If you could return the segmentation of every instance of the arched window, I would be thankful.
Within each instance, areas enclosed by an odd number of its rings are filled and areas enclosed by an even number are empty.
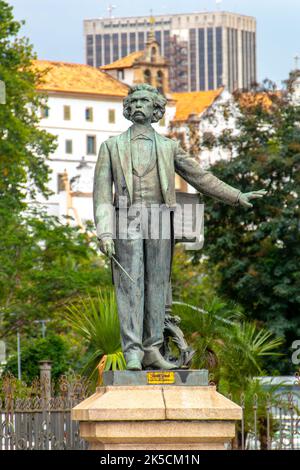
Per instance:
[[[147,68],[144,72],[144,82],[151,85],[151,71],[148,69]]]
[[[164,75],[162,71],[158,71],[157,73],[156,80],[156,86],[159,92],[162,93],[163,93],[164,77]]]
[[[154,45],[151,49],[151,62],[156,62],[157,52],[156,46],[155,48]]]

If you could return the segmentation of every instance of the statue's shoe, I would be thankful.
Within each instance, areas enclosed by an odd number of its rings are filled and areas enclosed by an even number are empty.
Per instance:
[[[163,360],[157,360],[146,366],[147,369],[149,370],[153,369],[164,370],[169,370],[178,369],[178,367],[177,365],[165,360],[166,359],[161,359]]]
[[[164,358],[160,353],[158,350],[154,350],[147,353],[146,352],[143,361],[143,366],[147,369],[153,369],[168,370],[177,369],[178,365],[175,364],[164,359]]]
[[[142,366],[140,361],[139,360],[135,358],[130,358],[132,359],[129,359],[126,365],[127,366],[127,370],[138,371],[142,370]]]

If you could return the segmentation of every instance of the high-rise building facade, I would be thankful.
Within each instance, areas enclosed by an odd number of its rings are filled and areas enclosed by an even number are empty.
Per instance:
[[[170,90],[175,91],[186,91],[209,90],[215,89],[223,85],[230,91],[237,89],[247,89],[256,79],[256,22],[255,18],[238,14],[218,11],[210,12],[156,16],[154,24],[149,17],[135,17],[88,19],[84,21],[84,32],[86,44],[86,63],[96,67],[108,64],[133,52],[144,49],[149,31],[154,30],[155,36],[161,47],[161,54],[169,60],[170,66]]]

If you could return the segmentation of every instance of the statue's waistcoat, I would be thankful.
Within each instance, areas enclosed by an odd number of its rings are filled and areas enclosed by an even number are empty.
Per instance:
[[[163,196],[161,191],[160,180],[158,170],[157,158],[157,154],[155,146],[155,142],[153,140],[151,155],[148,162],[146,169],[141,170],[136,163],[134,157],[132,160],[133,184],[133,204],[141,204],[145,205],[156,204],[163,204]]]

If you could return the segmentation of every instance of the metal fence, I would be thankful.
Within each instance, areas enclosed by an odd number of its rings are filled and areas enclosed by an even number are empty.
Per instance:
[[[71,420],[71,409],[91,394],[90,385],[84,378],[73,375],[67,377],[63,375],[56,386],[45,377],[41,380],[34,381],[30,387],[20,388],[20,383],[12,376],[5,377],[2,384],[0,403],[0,450],[29,450],[33,449],[46,450],[87,449],[87,443],[79,437],[79,424]],[[241,406],[243,410],[243,419],[237,426],[236,437],[232,444],[232,449],[253,450],[277,450],[300,449],[300,383],[299,378],[294,387],[278,387],[275,393],[267,390],[263,393],[233,395],[227,396]]]
[[[237,424],[236,438],[232,444],[233,449],[250,450],[300,450],[300,419],[299,408],[297,401],[292,393],[282,393],[276,395],[276,403],[274,403],[274,397],[270,396],[267,400],[261,398],[255,393],[246,404],[245,396],[241,394],[240,400],[233,400],[242,407],[243,413],[241,422]],[[229,399],[233,398],[228,394]]]
[[[71,420],[71,408],[77,404],[70,400],[66,400],[59,398],[52,399],[45,405],[43,399],[36,398],[34,399],[15,399],[12,411],[7,412],[7,405],[3,406],[0,402],[0,450],[46,450],[59,449],[63,450],[68,449],[84,449],[86,445],[79,435],[78,424]]]
[[[236,395],[228,394],[228,398],[240,405],[243,411],[242,421],[237,424],[236,434],[236,438],[233,443],[233,448],[244,450],[300,450],[300,377],[298,372],[294,378],[290,377],[282,381],[280,377],[265,378],[261,378],[256,381],[259,383],[259,393],[243,393]]]
[[[2,395],[0,402],[0,450],[47,450],[86,449],[88,444],[79,436],[79,424],[71,420],[71,409],[88,396],[88,384],[81,378],[75,376],[71,377],[61,377],[56,396],[49,398],[49,390],[55,394],[55,388],[53,383],[45,383],[37,380],[29,388],[17,389],[18,383],[14,377],[8,376],[3,380]],[[30,396],[16,397],[21,394]]]

